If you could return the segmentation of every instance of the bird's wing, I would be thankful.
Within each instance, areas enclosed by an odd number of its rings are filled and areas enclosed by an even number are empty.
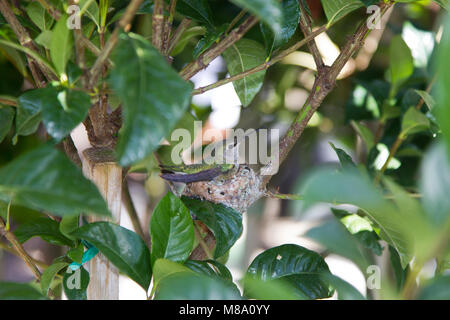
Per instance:
[[[174,182],[179,182],[188,183],[202,181],[209,181],[222,174],[223,174],[222,170],[220,168],[216,167],[211,169],[204,170],[200,172],[190,174],[170,173],[164,173],[164,172],[160,175],[163,179]]]

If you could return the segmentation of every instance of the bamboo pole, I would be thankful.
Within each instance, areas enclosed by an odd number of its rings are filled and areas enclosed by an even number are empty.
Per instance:
[[[116,164],[112,150],[105,148],[88,148],[83,153],[82,162],[84,175],[95,183],[107,203],[108,207],[112,214],[111,222],[120,224],[121,199],[122,181],[122,168]],[[118,300],[119,296],[119,270],[100,253],[91,260],[89,265],[90,279],[87,295],[89,300]],[[99,221],[103,219],[93,216],[88,219],[91,222]]]

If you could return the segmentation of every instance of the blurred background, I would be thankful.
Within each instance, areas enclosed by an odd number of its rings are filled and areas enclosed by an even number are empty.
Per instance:
[[[394,35],[401,35],[410,48],[414,58],[415,72],[409,81],[417,88],[424,90],[430,79],[429,69],[434,49],[443,30],[436,29],[442,17],[442,11],[436,3],[426,0],[412,4],[398,5],[386,15],[381,23],[382,29],[371,32],[362,50],[348,63],[339,77],[337,85],[311,120],[308,127],[270,185],[281,193],[298,193],[302,182],[308,174],[317,167],[338,165],[338,159],[329,142],[346,151],[356,163],[363,162],[367,154],[349,119],[361,121],[375,132],[379,112],[378,99],[366,89],[376,81],[381,94],[388,77],[390,41]],[[232,83],[193,97],[192,104],[197,118],[205,121],[206,127],[221,130],[229,128],[278,128],[282,136],[306,99],[313,85],[315,74],[313,59],[305,47],[287,57],[266,72],[263,88],[249,106],[242,107]],[[244,216],[244,233],[232,249],[227,264],[233,274],[234,279],[241,279],[252,259],[262,251],[281,244],[294,243],[320,253],[324,256],[332,272],[355,286],[361,293],[366,294],[365,277],[353,262],[329,252],[306,236],[307,231],[333,216],[328,205],[318,205],[305,210],[300,201],[263,198],[253,205]],[[127,176],[130,193],[148,240],[148,227],[152,211],[168,188],[155,169],[146,174],[136,171]],[[325,62],[330,65],[339,53],[339,47],[354,30],[365,14],[363,8],[350,14],[317,39],[317,44]],[[404,186],[415,187],[417,169],[420,162],[420,152],[414,153],[414,148],[424,150],[430,141],[429,137],[418,137],[409,151],[398,155],[390,165],[396,168],[395,177]],[[4,239],[0,239],[0,280],[24,282],[33,280],[33,276],[21,260],[9,252]],[[37,238],[32,238],[23,245],[33,258],[42,264],[50,264],[53,259],[63,254],[60,248]],[[0,81],[0,94],[23,91],[27,85],[11,61],[0,56],[0,75],[8,74],[8,81]],[[8,138],[0,145],[0,166],[42,141],[36,136],[20,137],[18,144],[13,149]],[[192,79],[196,88],[210,84],[227,76],[225,61],[220,57]],[[145,294],[139,286],[126,277],[122,277],[120,285],[120,299],[146,299]],[[173,61],[174,68],[180,69],[186,61],[192,60],[192,52],[199,38],[191,37],[186,40],[185,46]],[[383,164],[388,155],[388,146],[396,136],[390,136],[388,127],[387,132],[379,142],[376,164]],[[73,131],[72,136],[80,153],[90,146],[84,127],[81,125]],[[308,1],[316,27],[327,23],[320,1]],[[16,223],[41,214],[18,206],[13,206],[11,212]],[[212,1],[212,7],[216,15],[223,15],[225,22],[233,9],[224,1]],[[135,28],[144,36],[150,29],[151,19],[146,15],[138,17]],[[121,225],[130,229],[134,228],[123,206]],[[261,41],[259,28],[255,27],[246,37]],[[389,257],[388,250],[384,250],[382,255],[376,257],[382,265]],[[298,29],[290,44],[302,37]]]

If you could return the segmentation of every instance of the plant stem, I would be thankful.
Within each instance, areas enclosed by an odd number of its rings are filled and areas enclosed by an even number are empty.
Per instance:
[[[126,176],[123,181],[122,190],[122,202],[124,205],[127,211],[134,228],[135,232],[144,240],[145,240],[145,235],[143,230],[136,210],[131,197]]]
[[[246,9],[242,9],[238,14],[230,23],[228,27],[225,32],[225,34],[228,34],[233,27],[242,19],[247,12],[247,10]]]
[[[267,69],[287,56],[293,52],[294,52],[313,39],[318,35],[323,32],[327,30],[326,26],[322,26],[313,32],[303,39],[292,46],[284,50],[274,57],[271,60],[253,68],[247,70],[243,72],[218,81],[212,84],[202,87],[193,90],[192,95],[196,95],[201,94],[207,91],[237,80],[243,79],[247,76],[260,71]]]
[[[21,257],[18,252],[13,249],[6,244],[0,241],[0,249],[5,250],[5,251],[18,257],[21,258]],[[35,259],[31,257],[33,263],[37,266],[44,269],[48,267],[48,263],[47,265],[46,263]]]
[[[192,21],[192,20],[186,18],[182,20],[180,24],[175,31],[169,41],[168,46],[166,50],[167,55],[170,55],[171,52],[174,48],[183,34]]]
[[[388,157],[380,170],[380,174],[383,174],[387,168],[390,162],[395,155],[399,148],[403,142],[405,138],[404,139],[403,135],[399,134],[390,149]],[[379,179],[378,177],[377,182]]]
[[[179,72],[180,76],[186,80],[190,79],[196,74],[203,69],[217,57],[221,54],[227,49],[243,37],[246,32],[247,32],[257,23],[258,19],[255,17],[251,16],[244,21],[240,26],[236,28],[227,36],[221,41],[210,49],[205,52],[199,56],[196,60],[190,63],[184,68]]]
[[[177,1],[178,0],[171,0],[170,3],[169,12],[169,16],[164,27],[162,39],[162,52],[166,55],[168,55],[168,52],[167,52],[169,45],[170,36],[172,28],[173,21],[176,9]]]
[[[305,37],[308,38],[312,32],[312,23],[309,16],[306,11],[303,1],[299,1],[300,9],[300,13],[301,13],[299,25]],[[322,57],[314,40],[307,42],[307,44],[309,49],[314,59],[318,72],[322,72],[323,68],[325,65],[323,61]]]
[[[126,9],[124,14],[120,20],[117,27],[116,27],[105,45],[105,47],[100,54],[91,69],[89,73],[89,79],[88,88],[93,88],[96,84],[102,70],[104,64],[115,47],[117,43],[119,35],[120,30],[128,29],[128,25],[130,24],[143,0],[132,0]]]
[[[264,195],[265,196],[271,198],[276,198],[286,200],[302,200],[304,199],[303,196],[295,194],[283,194],[276,192],[270,191],[266,191]]]
[[[161,51],[163,45],[164,25],[164,17],[163,12],[164,8],[164,4],[163,0],[155,0],[154,2],[154,6],[152,18],[152,43],[154,47],[160,51]]]
[[[37,280],[40,281],[41,279],[41,274],[39,270],[35,264],[34,264],[33,260],[24,249],[23,247],[19,242],[13,233],[6,229],[6,226],[4,222],[3,218],[0,217],[0,235],[5,237],[11,244],[18,255],[26,264],[30,269],[34,275]]]
[[[205,241],[201,235],[201,234],[196,223],[194,221],[194,230],[195,236],[197,239],[201,248],[208,259],[213,259],[213,255],[211,253],[210,249],[208,245]],[[208,235],[204,238],[206,239],[206,238]]]

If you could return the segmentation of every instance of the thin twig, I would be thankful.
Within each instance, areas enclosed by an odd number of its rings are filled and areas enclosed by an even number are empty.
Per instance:
[[[315,112],[320,106],[327,95],[335,86],[337,77],[349,59],[363,46],[365,38],[370,31],[365,21],[363,21],[356,31],[346,43],[340,54],[331,67],[324,67],[325,71],[317,75],[311,92],[305,103],[288,130],[280,142],[278,165],[284,161],[291,150],[302,134],[311,118]],[[382,13],[392,6],[391,2],[385,3],[383,2],[379,4]],[[263,177],[263,184],[267,184],[271,178],[270,174]],[[270,170],[271,163],[267,166]]]
[[[218,87],[234,81],[242,79],[251,74],[267,69],[287,56],[293,52],[294,52],[303,46],[307,43],[311,41],[318,35],[323,32],[327,30],[326,26],[324,25],[314,31],[306,37],[292,46],[282,51],[274,57],[269,61],[255,67],[247,70],[243,72],[218,81],[212,84],[202,87],[193,90],[192,95],[196,95],[201,94],[207,91]]]
[[[163,0],[155,0],[154,3],[153,13],[152,18],[152,43],[154,47],[160,51],[161,51],[163,43],[164,25],[164,17],[163,12],[164,8],[164,4]]]
[[[244,17],[247,12],[247,10],[246,9],[242,9],[238,14],[230,23],[225,32],[225,34],[228,34],[231,29]]]
[[[168,54],[167,50],[169,46],[170,34],[171,34],[172,26],[176,9],[177,1],[178,0],[171,0],[170,3],[169,12],[169,16],[167,20],[166,18],[162,39],[162,52],[166,55]]]
[[[118,23],[116,27],[105,45],[105,47],[100,54],[91,69],[89,73],[89,79],[88,87],[91,88],[95,86],[100,75],[102,71],[104,64],[115,47],[118,41],[119,35],[120,30],[125,30],[129,24],[130,24],[143,0],[132,0],[126,9],[124,14]]]
[[[0,249],[5,250],[5,251],[18,257],[21,258],[20,254],[15,250],[11,247],[10,247],[6,244],[0,241]],[[30,257],[33,263],[37,266],[43,269],[46,269],[49,265],[42,261],[34,259],[35,258]]]
[[[251,16],[244,21],[240,26],[236,28],[220,42],[202,54],[194,61],[190,63],[184,68],[179,72],[180,76],[186,80],[190,79],[192,77],[200,71],[205,68],[217,57],[221,54],[227,49],[239,40],[257,23],[258,19],[255,17]]]
[[[300,9],[300,13],[301,13],[299,25],[305,37],[307,39],[312,32],[312,22],[308,14],[304,5],[303,1],[299,1]],[[321,55],[314,40],[307,43],[309,49],[314,59],[317,69],[319,73],[323,71],[325,65]]]
[[[192,21],[192,20],[186,18],[182,20],[170,39],[168,46],[166,50],[167,55],[171,55],[170,54],[175,47],[179,40],[183,34]]]
[[[133,225],[135,231],[144,241],[145,239],[145,235],[143,229],[133,202],[130,193],[127,180],[125,176],[123,181],[122,188],[122,201],[128,213],[130,219]]]

